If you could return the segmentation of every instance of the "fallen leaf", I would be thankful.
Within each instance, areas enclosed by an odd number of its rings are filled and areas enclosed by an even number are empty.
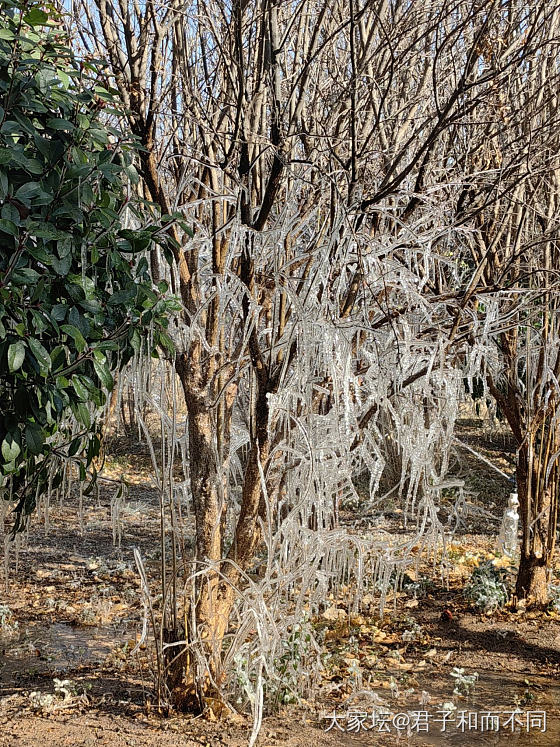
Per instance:
[[[335,621],[347,618],[347,612],[343,609],[332,607],[322,613],[322,618],[329,621]]]

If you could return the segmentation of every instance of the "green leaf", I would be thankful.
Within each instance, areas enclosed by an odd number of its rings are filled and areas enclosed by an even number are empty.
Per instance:
[[[50,254],[41,247],[36,245],[35,246],[30,243],[28,243],[26,247],[27,253],[35,259],[42,263],[46,265],[51,265],[51,258]]]
[[[33,174],[42,174],[44,169],[42,163],[37,159],[27,159],[25,166],[26,171]]]
[[[119,250],[128,253],[135,253],[144,251],[149,248],[149,247],[152,242],[152,235],[146,231],[138,231],[130,229],[124,229],[119,232],[119,236],[125,239],[125,243],[119,243]]]
[[[4,171],[0,170],[0,200],[4,200],[8,193],[8,175]]]
[[[175,348],[174,349],[174,344],[172,339],[165,332],[161,331],[159,333],[159,341],[160,345],[166,349],[171,353],[173,353]]]
[[[97,434],[94,434],[89,440],[87,452],[86,465],[89,466],[95,458],[99,456],[101,447],[101,442]]]
[[[30,268],[21,268],[14,271],[12,275],[12,280],[17,284],[23,284],[32,285],[38,282],[40,276],[38,272]]]
[[[128,177],[130,181],[133,185],[137,185],[140,179],[139,175],[136,169],[133,165],[129,165],[125,168],[125,172]]]
[[[16,225],[10,220],[2,218],[0,221],[0,231],[10,234],[13,236],[18,236],[18,229]]]
[[[55,382],[57,387],[59,391],[65,389],[70,385],[70,381],[64,376],[60,374],[56,377]]]
[[[56,249],[58,250],[62,240],[68,239],[69,235],[67,232],[59,230],[53,225],[44,223],[46,224],[35,224],[31,227],[28,226],[29,230],[35,237],[53,240],[57,240],[59,244]],[[59,256],[62,256],[60,252],[59,250]],[[71,250],[71,243],[70,248]]]
[[[34,338],[28,339],[28,344],[33,354],[37,360],[41,368],[48,371],[51,367],[51,359],[49,354],[45,348],[38,340]]]
[[[114,386],[113,377],[110,370],[108,365],[100,361],[93,359],[93,367],[98,378],[102,385],[110,392]]]
[[[50,314],[51,318],[59,322],[64,320],[68,311],[68,306],[64,304],[55,304],[52,308]]]
[[[48,14],[42,10],[38,8],[32,8],[23,18],[24,22],[32,26],[36,26],[45,25],[49,18]]]
[[[84,182],[81,187],[81,193],[80,197],[82,202],[87,206],[92,206],[95,202],[95,196],[92,187],[86,182]]]
[[[88,409],[85,403],[81,402],[77,402],[73,408],[76,416],[78,420],[88,431],[91,427],[91,417]]]
[[[46,123],[47,127],[51,129],[63,131],[71,131],[74,129],[74,125],[70,121],[63,119],[51,118]]]
[[[63,85],[66,90],[70,85],[70,77],[62,70],[57,68],[56,72],[57,76]]]
[[[179,221],[179,225],[183,230],[190,238],[194,238],[194,231],[188,224],[183,221]]]
[[[17,208],[13,205],[11,203],[5,202],[0,211],[1,218],[7,220],[12,221],[18,228],[21,224],[21,220],[19,212]]]
[[[19,187],[15,194],[15,198],[23,202],[28,203],[32,199],[37,196],[42,192],[41,185],[37,182],[28,182]]]
[[[130,286],[123,290],[118,291],[111,296],[107,301],[108,305],[113,306],[126,306],[132,303],[136,297],[137,291],[137,286]]]
[[[93,366],[96,373],[104,388],[110,391],[112,390],[114,384],[112,375],[106,363],[93,359]]]
[[[8,349],[8,363],[9,371],[13,373],[21,367],[25,358],[25,345],[23,341],[18,341],[18,342],[11,344]]]
[[[72,376],[72,385],[76,393],[80,400],[84,401],[88,401],[90,398],[90,393],[87,387],[83,383],[78,376]]]
[[[68,451],[68,457],[72,457],[76,455],[82,446],[82,437],[77,437],[72,440],[69,446]]]
[[[2,455],[6,463],[13,462],[19,455],[21,451],[21,447],[17,441],[14,437],[12,433],[8,433],[4,440],[3,440],[1,449]]]
[[[17,121],[11,120],[6,120],[0,128],[0,132],[7,135],[18,135],[22,134],[22,130],[21,126]],[[12,157],[15,158],[17,154],[16,152],[12,152]]]
[[[70,311],[68,315],[68,322],[72,325],[79,329],[79,330],[86,339],[89,336],[90,332],[90,325],[87,319],[82,315],[81,315],[76,307],[71,307]]]
[[[69,273],[72,263],[72,256],[73,255],[69,254],[60,260],[54,256],[52,258],[52,266],[55,271],[58,275],[65,276]]]
[[[97,487],[97,471],[92,464],[92,471],[93,473],[89,483],[83,492],[84,496],[88,496],[92,494],[92,493]],[[88,446],[88,459],[90,452]]]
[[[36,333],[40,334],[46,330],[48,326],[43,316],[35,309],[30,310],[32,316],[34,329]],[[50,362],[50,356],[49,359]]]
[[[70,336],[74,341],[76,348],[79,353],[83,352],[86,347],[86,341],[83,336],[81,332],[74,325],[65,324],[61,326],[61,330],[66,334]]]
[[[60,259],[63,259],[68,256],[72,254],[73,245],[71,239],[65,239],[67,240],[57,241],[57,252]]]
[[[43,431],[36,423],[28,423],[25,428],[25,438],[28,449],[33,454],[37,455],[41,453],[44,445],[44,436]]]
[[[136,328],[133,328],[129,333],[129,340],[132,347],[136,352],[140,352],[142,343],[142,339],[140,334]]]
[[[41,190],[32,200],[32,205],[36,207],[51,204],[49,203],[53,202],[54,197],[53,195],[43,190]]]
[[[115,339],[108,339],[106,340],[102,340],[98,342],[92,344],[92,348],[96,351],[117,350],[119,349],[119,342]]]
[[[65,367],[67,363],[67,348],[61,345],[56,347],[52,350],[50,355],[52,366],[55,371],[62,367]]]
[[[105,145],[108,141],[108,137],[107,133],[103,130],[98,129],[90,128],[89,133],[93,140],[97,143],[101,145]]]

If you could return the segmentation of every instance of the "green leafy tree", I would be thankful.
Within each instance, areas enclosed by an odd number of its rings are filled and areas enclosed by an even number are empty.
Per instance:
[[[89,405],[102,407],[116,372],[150,336],[152,355],[160,347],[172,347],[165,330],[168,313],[176,302],[166,299],[167,284],[152,285],[147,255],[157,241],[168,255],[171,238],[160,226],[141,223],[144,214],[130,197],[131,185],[138,179],[133,164],[134,142],[118,128],[107,123],[120,121],[111,92],[97,85],[99,65],[90,61],[78,62],[70,49],[57,11],[45,5],[0,0],[0,493],[15,502],[15,531],[33,510],[38,492],[60,482],[62,461],[74,458],[84,480],[100,448],[99,427]],[[126,228],[125,216],[143,229]]]

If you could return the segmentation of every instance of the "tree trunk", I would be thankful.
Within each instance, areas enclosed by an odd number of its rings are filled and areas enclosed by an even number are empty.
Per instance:
[[[533,434],[529,433],[518,453],[517,477],[522,523],[522,538],[520,562],[516,584],[516,594],[519,599],[524,599],[537,605],[545,605],[548,600],[548,581],[549,571],[554,552],[556,536],[557,492],[556,464],[550,460],[554,455],[549,448],[548,429],[544,425],[540,431],[540,439],[536,441]]]
[[[516,596],[520,599],[526,599],[537,605],[546,605],[548,600],[548,572],[545,561],[543,557],[538,557],[533,554],[527,554],[522,553],[516,583]]]
[[[196,685],[202,699],[219,698],[223,677],[221,670],[222,649],[239,585],[243,583],[242,575],[252,564],[260,536],[258,521],[260,504],[262,499],[261,468],[265,471],[270,452],[268,391],[270,382],[266,376],[257,377],[257,391],[251,414],[252,423],[250,451],[245,471],[240,511],[231,547],[225,558],[223,544],[225,524],[223,520],[227,506],[227,486],[224,482],[224,454],[218,455],[217,440],[229,438],[227,433],[215,433],[218,428],[229,428],[229,422],[217,421],[215,412],[207,395],[204,368],[200,360],[200,345],[193,344],[188,355],[177,356],[176,369],[184,390],[188,413],[189,459],[190,477],[196,524],[196,557],[201,565],[210,562],[216,567],[200,576],[196,586],[196,636],[202,643],[209,668],[209,676],[205,682],[196,681]],[[196,672],[186,672],[186,686],[195,685]],[[226,406],[230,406],[231,392],[226,398]]]

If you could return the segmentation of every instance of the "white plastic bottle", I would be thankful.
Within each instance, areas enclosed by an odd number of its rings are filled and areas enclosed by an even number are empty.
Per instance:
[[[504,512],[502,523],[498,539],[498,549],[505,554],[511,557],[514,556],[518,549],[518,535],[519,515],[518,510],[519,504],[518,495],[515,491],[509,494],[508,505]]]

